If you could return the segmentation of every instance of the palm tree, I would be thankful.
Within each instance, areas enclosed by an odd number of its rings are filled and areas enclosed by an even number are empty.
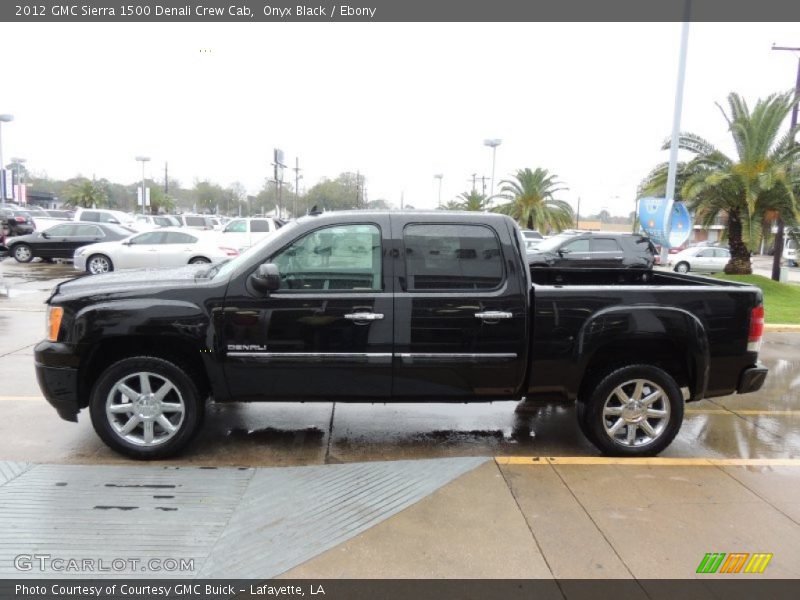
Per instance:
[[[794,190],[798,185],[798,175],[795,164],[800,153],[800,146],[793,140],[797,127],[781,136],[780,129],[796,100],[792,92],[774,94],[758,101],[752,111],[738,94],[732,93],[728,96],[729,114],[718,105],[728,124],[736,150],[735,158],[728,156],[701,137],[694,134],[681,134],[678,146],[694,155],[690,161],[678,165],[676,181],[676,200],[683,199],[706,227],[723,213],[728,217],[728,238],[732,256],[724,271],[730,274],[751,274],[750,250],[755,250],[761,237],[763,224],[771,217],[778,215],[790,226],[797,224],[797,202]],[[660,164],[640,184],[640,195],[658,194],[665,195],[667,164]],[[669,141],[662,148],[669,149]]]
[[[105,190],[95,182],[87,179],[76,181],[71,185],[67,193],[67,199],[69,204],[74,207],[91,208],[96,208],[106,206],[108,198]]]
[[[524,228],[550,231],[555,230],[559,231],[572,225],[574,218],[573,211],[568,202],[554,198],[556,194],[567,189],[557,180],[556,175],[549,173],[546,169],[538,168],[532,171],[529,167],[517,171],[513,179],[501,181],[500,197],[510,200],[494,210],[512,217]]]
[[[484,211],[488,209],[490,201],[485,195],[480,193],[473,189],[471,192],[464,192],[458,196],[458,200],[456,205],[458,210],[473,211]]]

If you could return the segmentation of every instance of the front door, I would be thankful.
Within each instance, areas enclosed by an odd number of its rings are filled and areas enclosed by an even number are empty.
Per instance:
[[[141,268],[155,268],[159,266],[159,251],[163,248],[161,241],[164,235],[161,231],[151,231],[143,233],[129,239],[127,243],[122,247],[115,257],[114,264],[114,269]]]
[[[557,251],[559,257],[555,262],[554,266],[559,267],[577,268],[588,267],[592,256],[591,251],[589,238],[580,238],[566,243]]]
[[[68,248],[70,239],[74,236],[76,225],[69,223],[54,225],[39,235],[43,239],[43,243],[39,244],[37,250],[38,255],[44,258],[67,257],[71,258],[73,254],[68,254]]]
[[[447,215],[419,221],[412,215],[392,215],[394,243],[398,246],[396,270],[398,274],[395,301],[395,362],[393,397],[398,400],[431,399],[453,400],[474,398],[499,399],[512,396],[522,383],[528,322],[523,276],[513,270],[520,261],[514,260],[512,242],[500,243],[511,236],[487,225],[446,223]]]
[[[388,216],[371,217],[363,223],[323,226],[302,234],[267,260],[279,268],[282,287],[266,296],[243,288],[241,292],[230,291],[223,314],[223,348],[226,353],[225,368],[231,394],[234,398],[328,398],[344,400],[373,397],[388,398],[391,393],[393,306],[391,283],[391,264],[384,255],[384,239],[390,229]]]

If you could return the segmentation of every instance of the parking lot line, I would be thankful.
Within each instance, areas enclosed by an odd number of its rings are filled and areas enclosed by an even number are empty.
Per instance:
[[[773,466],[800,467],[800,459],[786,458],[730,458],[718,459],[714,458],[670,457],[600,457],[596,456],[556,457],[531,457],[510,456],[506,457],[495,457],[495,462],[500,466],[521,465],[554,465],[616,465],[639,466]]]

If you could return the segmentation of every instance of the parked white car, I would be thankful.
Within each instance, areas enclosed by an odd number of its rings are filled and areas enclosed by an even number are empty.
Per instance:
[[[124,212],[110,209],[86,209],[80,208],[75,212],[74,221],[87,222],[94,222],[118,224],[129,228],[133,230],[139,230],[134,217]]]
[[[235,248],[242,251],[259,242],[277,231],[279,226],[273,218],[264,217],[262,218],[238,218],[231,221],[227,224],[219,234],[218,238],[223,245]]]
[[[145,215],[139,214],[134,217],[137,229],[141,231],[151,229],[166,227],[180,227],[181,225],[179,220],[174,217],[167,215]]]
[[[676,254],[670,256],[668,264],[675,271],[681,273],[686,273],[691,271],[702,272],[723,272],[725,265],[730,261],[730,252],[727,248],[695,246],[697,247],[690,247]]]
[[[792,237],[785,240],[782,256],[783,260],[785,260],[790,267],[798,267],[798,243]]]
[[[181,227],[199,230],[212,230],[220,228],[219,220],[212,215],[180,214],[176,215],[169,215],[178,221]]]
[[[105,242],[79,248],[73,256],[75,269],[94,274],[100,274],[116,270],[146,268],[174,267],[190,264],[198,264],[219,262],[238,255],[238,251],[233,248],[221,246],[215,237],[199,232],[176,228],[164,228],[137,234],[117,242]]]

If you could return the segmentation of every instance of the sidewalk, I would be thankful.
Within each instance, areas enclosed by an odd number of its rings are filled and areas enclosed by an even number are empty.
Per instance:
[[[45,553],[64,558],[193,558],[193,569],[183,577],[386,578],[692,578],[706,552],[774,554],[762,575],[729,575],[733,577],[800,578],[800,459],[716,461],[674,458],[625,461],[595,457],[515,458],[456,458],[280,468],[195,468],[191,467],[36,465],[0,462],[0,577],[82,576],[86,573],[19,573],[12,561],[19,554]],[[132,570],[115,574],[131,577],[176,576]]]

